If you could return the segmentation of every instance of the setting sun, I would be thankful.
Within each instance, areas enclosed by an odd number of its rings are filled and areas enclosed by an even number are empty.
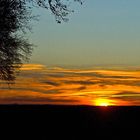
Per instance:
[[[98,99],[96,100],[95,101],[95,105],[98,106],[107,106],[112,105],[108,99]]]
[[[101,103],[100,106],[108,106],[108,103]]]

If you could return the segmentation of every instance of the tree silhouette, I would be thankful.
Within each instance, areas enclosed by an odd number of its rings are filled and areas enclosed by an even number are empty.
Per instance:
[[[38,6],[36,7],[41,7],[50,10],[54,15],[57,22],[60,23],[63,21],[67,21],[68,20],[67,16],[70,12],[74,12],[71,10],[69,10],[68,2],[71,1],[76,1],[81,3],[82,4],[81,0],[0,0],[0,80],[4,80],[11,81],[15,80],[15,74],[21,66],[23,61],[24,60],[28,60],[29,57],[32,51],[32,46],[23,34],[23,32],[25,33],[27,28],[28,30],[29,28],[29,23],[32,18],[33,18],[32,13],[32,8]]]
[[[32,49],[32,45],[28,43],[28,41],[21,35],[20,30],[27,28],[26,23],[28,22],[29,18],[30,17],[25,15],[27,14],[30,15],[29,10],[28,11],[25,4],[20,2],[21,1],[9,0],[0,0],[0,79],[3,80],[13,81],[15,78],[15,73],[22,63],[22,60],[27,59]]]
[[[55,17],[57,22],[60,23],[63,21],[68,21],[67,15],[71,12],[72,12],[74,11],[69,9],[69,4],[67,4],[71,1],[73,1],[78,2],[82,4],[82,0],[23,0],[26,2],[32,3],[34,5],[38,5],[38,6],[43,8],[48,9],[53,13]]]

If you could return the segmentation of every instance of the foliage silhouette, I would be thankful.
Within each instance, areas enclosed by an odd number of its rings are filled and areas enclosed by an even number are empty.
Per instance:
[[[29,11],[24,3],[19,2],[21,1],[9,0],[0,0],[0,79],[2,80],[6,80],[11,81],[15,80],[15,74],[18,69],[21,65],[22,64],[22,60],[27,60],[29,55],[31,54],[32,46],[24,36],[22,36],[20,32],[24,29],[27,28],[27,22],[29,21],[30,15]],[[25,15],[29,14],[28,15],[28,16]]]
[[[33,18],[32,13],[32,8],[38,6],[36,7],[41,7],[50,10],[54,15],[57,22],[60,23],[63,21],[67,21],[68,20],[67,16],[70,12],[74,12],[71,10],[69,10],[68,4],[69,0],[20,0],[0,0],[0,80],[14,81],[16,77],[15,76],[16,72],[18,71],[22,64],[24,60],[27,61],[32,52],[33,45],[29,43],[28,39],[23,35],[23,32],[26,33],[26,30],[29,29],[29,23],[32,18]],[[76,1],[81,3],[82,4],[81,0],[70,0],[71,1]]]

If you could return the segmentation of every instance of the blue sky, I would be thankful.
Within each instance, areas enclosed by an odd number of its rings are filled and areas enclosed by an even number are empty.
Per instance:
[[[70,8],[76,11],[69,16],[69,22],[60,24],[56,23],[52,14],[47,11],[40,9],[36,9],[35,12],[40,15],[40,21],[33,23],[33,32],[30,36],[30,38],[34,44],[38,46],[38,47],[34,49],[33,55],[31,59],[31,63],[39,63],[47,65],[60,66],[83,66],[106,65],[138,65],[140,60],[139,54],[140,52],[140,4],[140,0],[86,0],[82,6],[77,3],[73,3]]]

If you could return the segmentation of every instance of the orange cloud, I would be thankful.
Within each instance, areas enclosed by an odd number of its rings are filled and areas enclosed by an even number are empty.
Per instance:
[[[96,105],[96,100],[99,99],[104,100],[104,99],[108,100],[111,105],[140,105],[140,83],[140,71],[132,70],[114,70],[116,69],[111,70],[89,69],[85,70],[79,69],[66,69],[57,67],[53,68],[47,68],[43,65],[35,64],[26,64],[21,68],[21,72],[17,79],[16,83],[9,88],[6,84],[2,84],[0,91],[0,104],[7,103],[17,103],[21,104],[25,103],[44,104],[77,104]]]
[[[27,71],[34,70],[41,70],[45,68],[45,66],[40,64],[24,64],[20,69],[20,70],[25,71],[26,71],[29,70]]]

